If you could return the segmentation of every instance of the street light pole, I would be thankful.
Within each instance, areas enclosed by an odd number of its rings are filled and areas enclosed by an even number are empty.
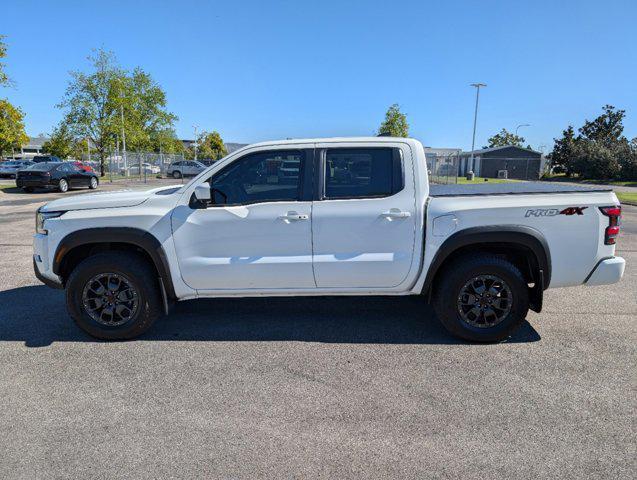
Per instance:
[[[123,158],[125,175],[127,176],[128,174],[127,164],[126,145],[126,141],[124,123],[124,119],[123,102],[120,106],[122,136]],[[122,99],[123,101],[123,96]]]
[[[476,132],[477,121],[479,98],[479,92],[481,87],[486,87],[487,85],[483,83],[472,83],[471,86],[476,87],[476,98],[474,116],[473,135],[472,139],[471,158],[470,162],[471,164],[471,169],[473,172],[475,167],[474,162],[475,138]]]
[[[518,129],[522,127],[528,127],[532,125],[529,124],[521,124],[517,126],[515,130],[515,133],[516,137],[518,133]]]
[[[198,143],[197,134],[197,130],[198,126],[197,125],[193,125],[195,137],[194,144],[194,161],[197,161],[197,149]]]

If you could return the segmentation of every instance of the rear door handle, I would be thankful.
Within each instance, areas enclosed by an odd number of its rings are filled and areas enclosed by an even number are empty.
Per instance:
[[[407,211],[402,211],[399,209],[393,208],[388,211],[382,213],[381,216],[387,218],[407,218],[411,216],[411,213]]]
[[[294,211],[290,211],[285,214],[279,216],[279,219],[281,219],[285,221],[297,221],[310,219],[308,214],[300,214]]]

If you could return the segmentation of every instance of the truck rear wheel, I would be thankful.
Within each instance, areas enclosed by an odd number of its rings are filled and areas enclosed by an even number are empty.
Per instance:
[[[91,256],[81,262],[72,272],[66,286],[66,299],[68,312],[82,330],[99,339],[110,340],[132,339],[150,328],[154,321],[162,315],[162,306],[156,275],[148,263],[137,255],[126,252],[107,252]]]
[[[529,307],[528,286],[518,268],[506,260],[491,254],[479,254],[461,257],[446,267],[434,288],[434,307],[441,322],[450,333],[465,340],[481,342],[493,342],[503,340],[517,330],[526,317]]]

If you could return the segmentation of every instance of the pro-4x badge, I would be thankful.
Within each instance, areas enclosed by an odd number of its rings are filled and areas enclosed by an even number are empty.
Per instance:
[[[569,207],[561,211],[560,214],[565,215],[583,215],[583,210],[587,209],[589,207],[585,206],[583,207]]]
[[[531,209],[526,211],[525,217],[543,217],[560,215],[583,215],[583,210],[588,209],[587,205],[582,207],[569,207],[562,210],[556,209],[555,208],[549,209]]]

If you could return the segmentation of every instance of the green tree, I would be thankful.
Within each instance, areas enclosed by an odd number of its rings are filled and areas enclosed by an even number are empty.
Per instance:
[[[572,126],[564,131],[561,139],[555,139],[555,144],[550,157],[551,163],[558,171],[562,171],[568,174],[576,174],[584,178],[601,179],[611,179],[615,178],[634,179],[637,175],[637,142],[630,142],[623,134],[623,120],[625,116],[625,111],[616,109],[610,105],[604,105],[603,113],[591,121],[587,120],[579,130],[579,134],[576,138]]]
[[[583,126],[579,129],[581,136],[586,139],[600,143],[607,148],[611,148],[624,138],[622,134],[624,129],[623,120],[625,117],[625,110],[616,110],[614,106],[606,105],[603,108],[604,113],[591,121],[587,120]]]
[[[113,54],[104,50],[98,50],[88,58],[92,67],[90,73],[73,71],[64,99],[58,106],[66,111],[65,121],[68,125],[69,131],[75,138],[89,138],[100,162],[101,175],[105,175],[105,162],[107,154],[113,147],[122,127],[122,110],[124,115],[124,128],[128,150],[147,149],[152,147],[151,139],[157,131],[171,126],[176,117],[165,110],[166,100],[164,91],[154,82],[150,76],[138,68],[131,73],[119,67]]]
[[[400,108],[398,104],[392,104],[386,112],[385,119],[381,124],[378,133],[380,135],[384,135],[396,137],[409,137],[409,127],[406,115],[400,111]]]
[[[202,132],[197,140],[198,145],[197,150],[198,158],[205,159],[218,160],[227,155],[227,150],[221,136],[216,130],[210,133]]]
[[[84,151],[84,147],[83,142],[72,135],[68,123],[63,120],[58,126],[54,128],[50,136],[49,140],[42,145],[42,151],[57,156],[63,159],[70,158],[80,159]]]
[[[6,72],[6,64],[0,61],[0,86],[5,86],[10,84],[11,82]],[[0,60],[7,57],[7,46],[4,40],[5,36],[0,34]]]
[[[573,127],[569,125],[567,129],[562,132],[562,137],[558,139],[554,139],[554,146],[552,151],[549,156],[550,164],[556,173],[564,173],[568,176],[571,176],[573,172],[573,167],[572,162],[575,156],[577,147],[576,143],[577,139],[576,139]]]
[[[574,171],[584,178],[599,179],[611,179],[620,177],[621,171],[621,166],[617,152],[614,148],[605,147],[601,142],[587,141],[578,141],[571,162],[573,171]]]
[[[25,132],[24,121],[24,114],[19,108],[15,107],[5,99],[0,101],[0,155],[11,153],[15,149],[20,149],[21,146],[27,143],[29,139]]]
[[[185,148],[183,142],[178,138],[174,129],[172,128],[165,128],[152,132],[150,136],[151,150],[156,153],[160,153],[161,152],[169,154],[185,154]]]
[[[132,151],[150,150],[154,148],[154,139],[161,137],[163,131],[170,130],[177,117],[166,110],[166,94],[158,84],[153,80],[151,76],[138,67],[130,75],[126,75],[118,81],[118,88],[114,89],[115,96],[113,100],[119,110],[123,108],[127,146]]]
[[[500,147],[505,146],[515,146],[522,147],[525,141],[524,137],[519,136],[510,132],[503,128],[501,131],[488,139],[488,148]]]

